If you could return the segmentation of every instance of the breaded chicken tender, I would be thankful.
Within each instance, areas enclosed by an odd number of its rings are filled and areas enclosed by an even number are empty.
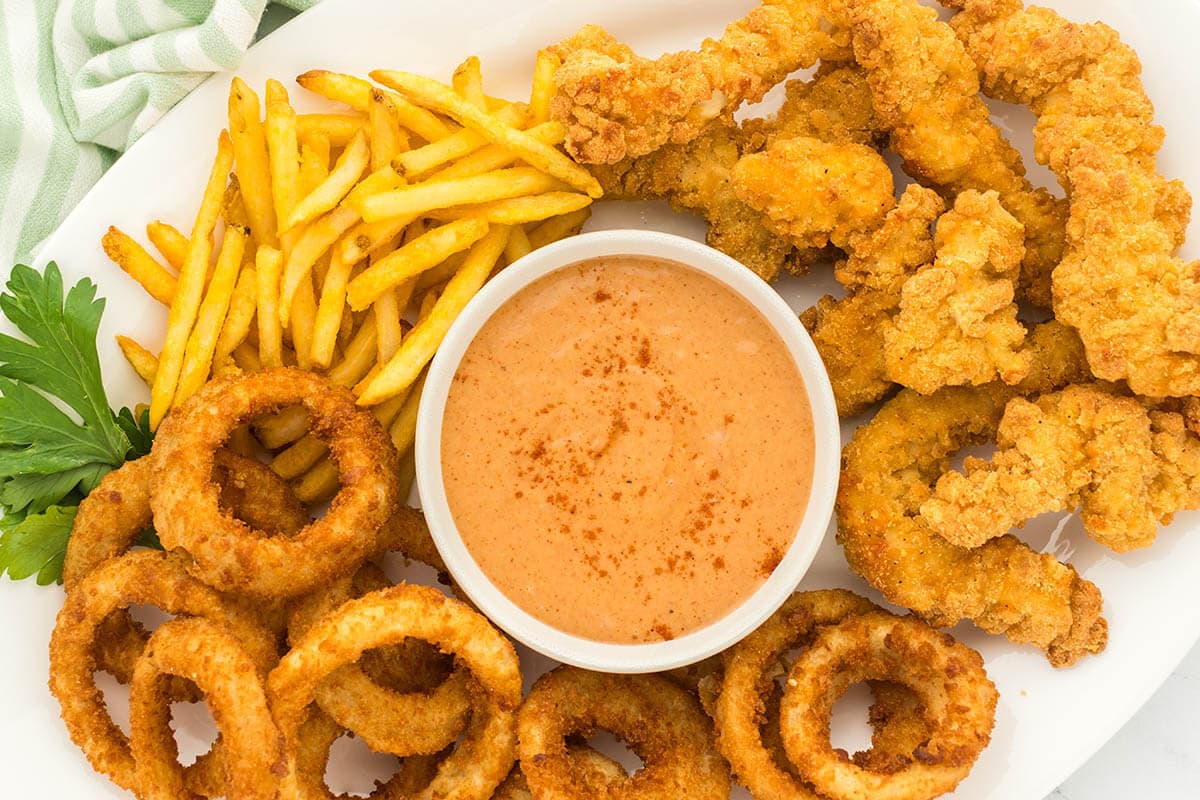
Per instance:
[[[867,146],[849,142],[828,142],[810,137],[800,137],[776,139],[763,151],[742,157],[732,171],[733,188],[738,199],[762,214],[766,227],[799,247],[821,248],[830,243],[844,249],[851,235],[877,229],[885,214],[895,205],[893,177],[890,169],[878,152]]]
[[[821,356],[830,378],[840,417],[852,416],[885,397],[895,383],[888,377],[884,354],[883,327],[899,307],[902,286],[917,269],[934,259],[933,223],[945,208],[937,192],[911,184],[876,230],[852,235],[847,243],[848,258],[836,265],[835,274],[849,292],[842,300],[827,296],[801,316]]]
[[[1001,206],[997,192],[981,193],[969,190],[957,196],[953,209],[938,219],[935,237],[936,261],[920,269],[902,285],[898,314],[883,323],[884,351],[888,378],[925,395],[949,385],[980,385],[998,379],[1010,385],[1019,382],[1028,371],[1031,355],[1020,350],[1027,331],[1017,318],[1014,290],[1024,250],[1024,227]]]
[[[815,250],[798,251],[788,242],[776,236],[765,226],[763,216],[737,198],[731,180],[732,170],[741,157],[748,138],[734,125],[720,121],[710,125],[700,137],[686,144],[666,146],[638,159],[626,159],[614,165],[593,167],[592,171],[602,185],[606,197],[613,199],[667,199],[675,209],[697,212],[710,223],[706,243],[740,261],[765,280],[771,281],[783,270],[801,273],[822,254]]]
[[[875,110],[866,72],[856,64],[824,61],[810,80],[794,79],[785,83],[785,99],[773,118],[744,121],[743,127],[749,134],[763,136],[768,144],[774,140],[805,136],[831,142],[854,143],[880,149],[888,142],[884,123]]]
[[[790,73],[827,58],[844,60],[849,53],[830,31],[820,5],[809,0],[764,0],[763,4],[727,27],[720,39],[705,39],[699,50],[670,53],[655,60],[640,57],[601,28],[591,24],[549,49],[563,61],[555,76],[558,93],[552,102],[552,116],[567,126],[567,151],[581,163],[612,164],[626,157],[643,156],[669,143],[684,144],[698,137],[708,123],[721,116],[729,120],[742,102],[755,102]]]
[[[1182,242],[1190,211],[1190,197],[1180,182],[1167,180],[1156,172],[1156,156],[1165,135],[1153,122],[1153,107],[1139,79],[1140,63],[1135,53],[1105,24],[1073,24],[1048,9],[1024,8],[1020,0],[954,0],[946,4],[964,9],[951,23],[984,75],[984,90],[1005,100],[1029,104],[1040,119],[1034,130],[1035,153],[1059,178],[1068,192],[1070,211],[1065,254],[1053,275],[1054,310],[1058,318],[1080,331],[1094,375],[1108,381],[1124,380],[1138,395],[1183,397],[1200,394],[1200,262],[1186,262],[1174,255]]]
[[[1006,634],[1013,642],[1028,643],[1045,650],[1051,665],[1064,667],[1104,648],[1108,634],[1099,589],[1048,553],[1036,553],[1014,536],[1002,536],[974,549],[955,546],[934,533],[919,511],[958,449],[994,438],[1006,402],[1015,396],[1044,394],[1085,379],[1087,374],[1079,338],[1068,328],[1052,321],[1034,328],[1029,338],[1034,357],[1028,377],[1015,388],[999,382],[981,387],[948,387],[928,397],[906,390],[887,402],[871,421],[858,428],[843,454],[843,468],[837,501],[838,537],[851,568],[895,604],[907,607],[937,626],[949,626],[968,618],[985,631]]]
[[[976,547],[1045,512],[1079,509],[1084,528],[1092,538],[1119,553],[1153,544],[1160,524],[1168,523],[1175,511],[1200,505],[1200,440],[1186,431],[1181,414],[1148,410],[1138,399],[1121,395],[1102,385],[1076,385],[1031,401],[1016,397],[1007,404],[997,435],[998,452],[989,460],[967,459],[963,473],[949,471],[938,480],[933,496],[921,506],[921,517],[945,540],[964,547]]]
[[[920,5],[914,0],[830,0],[830,12],[836,24],[850,29],[856,61],[867,71],[875,108],[889,130],[892,149],[903,158],[905,171],[925,185],[938,189],[949,199],[966,190],[998,190],[1003,206],[1025,226],[1026,246],[1020,283],[1021,295],[1039,306],[1050,307],[1050,273],[1062,257],[1066,205],[1043,189],[1034,188],[1026,178],[1020,155],[1004,138],[990,118],[989,110],[978,94],[980,87],[975,64],[953,32],[938,20],[935,9]]]

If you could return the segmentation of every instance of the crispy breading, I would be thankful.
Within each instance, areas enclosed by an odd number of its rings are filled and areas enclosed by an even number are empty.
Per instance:
[[[998,378],[1009,385],[1019,382],[1028,371],[1031,355],[1021,349],[1027,331],[1017,318],[1014,290],[1024,250],[1024,227],[1001,206],[997,192],[979,193],[969,189],[957,197],[953,208],[938,220],[935,236],[936,261],[919,269],[902,287],[898,313],[883,325],[884,355],[889,379],[927,395],[947,385],[980,385]]]
[[[984,90],[1010,101],[1028,103],[1040,118],[1034,132],[1035,155],[1057,175],[1069,194],[1070,210],[1065,254],[1052,279],[1056,316],[1080,331],[1094,375],[1108,381],[1126,380],[1133,391],[1148,396],[1190,396],[1200,394],[1200,261],[1186,262],[1174,256],[1183,239],[1190,211],[1190,197],[1180,182],[1167,180],[1157,172],[1155,159],[1165,134],[1153,122],[1153,107],[1139,79],[1140,61],[1107,25],[1071,23],[1048,9],[1024,8],[1019,0],[955,0],[947,5],[966,9],[954,17],[952,25],[984,75]]]
[[[829,374],[840,417],[853,416],[886,396],[894,384],[887,374],[884,358],[883,325],[898,309],[903,283],[921,266],[930,262],[934,256],[932,225],[945,206],[936,192],[911,184],[876,230],[852,235],[847,244],[848,257],[836,266],[835,274],[850,292],[840,300],[827,295],[802,316]]]
[[[851,235],[877,229],[885,214],[895,205],[893,177],[890,168],[877,151],[867,146],[849,142],[829,142],[810,137],[799,137],[776,139],[762,152],[746,155],[737,162],[731,174],[736,197],[763,215],[764,225],[798,247],[822,247],[830,243],[844,249]]]
[[[907,389],[885,404],[873,420],[858,429],[844,451],[837,506],[838,539],[852,568],[891,602],[910,608],[937,626],[949,626],[967,618],[986,631],[1006,634],[1011,640],[1043,648],[1053,666],[1065,666],[1104,648],[1108,634],[1099,590],[1049,553],[1036,553],[1013,536],[1002,536],[974,549],[956,547],[935,534],[919,516],[920,507],[958,449],[993,438],[1006,402],[1014,396],[1044,394],[1087,377],[1079,338],[1068,328],[1052,321],[1035,328],[1029,339],[1035,357],[1028,377],[1015,388],[999,382],[981,387],[949,387],[927,397]]]
[[[581,163],[612,164],[626,157],[643,156],[669,143],[682,144],[697,138],[707,123],[721,116],[729,119],[742,102],[755,102],[790,73],[830,57],[846,60],[847,50],[828,29],[821,6],[808,0],[764,0],[763,4],[728,26],[719,39],[706,39],[697,51],[671,52],[653,61],[639,56],[598,26],[590,25],[549,49],[563,61],[555,76],[558,92],[551,104],[552,115],[567,126],[567,150]]]
[[[1031,402],[1017,397],[1008,403],[997,434],[998,451],[990,460],[968,459],[962,472],[948,472],[939,479],[932,497],[921,506],[921,517],[944,539],[964,547],[976,547],[1045,512],[1079,509],[1084,528],[1092,538],[1120,553],[1153,544],[1160,524],[1168,522],[1175,511],[1200,505],[1200,440],[1186,432],[1181,414],[1149,410],[1136,398],[1124,396],[1103,385],[1076,385]]]
[[[875,110],[866,72],[853,62],[845,64],[824,60],[811,79],[792,79],[785,84],[785,99],[774,116],[768,119],[755,119],[744,121],[743,128],[752,135],[761,135],[767,142],[799,136],[813,137],[823,141],[855,143],[881,149],[887,142],[886,126]]]
[[[1004,139],[979,95],[980,84],[974,62],[949,28],[938,21],[936,11],[913,0],[831,0],[831,15],[837,24],[850,28],[856,60],[867,72],[876,111],[888,127],[892,148],[903,158],[905,170],[923,184],[936,188],[949,198],[969,189],[998,191],[1004,207],[1025,226],[1026,248],[1020,283],[1021,295],[1044,308],[1050,305],[1050,273],[1061,258],[1067,206],[1044,189],[1034,188],[1027,179],[1019,153]]]
[[[799,273],[820,254],[813,251],[796,251],[792,245],[776,236],[763,225],[763,216],[743,203],[735,196],[730,176],[742,153],[747,139],[736,126],[719,120],[710,125],[700,137],[686,144],[666,146],[638,159],[626,159],[614,165],[593,167],[592,171],[604,188],[606,197],[618,199],[666,198],[675,209],[697,212],[709,221],[708,244],[734,257],[765,280],[771,281],[784,269]]]

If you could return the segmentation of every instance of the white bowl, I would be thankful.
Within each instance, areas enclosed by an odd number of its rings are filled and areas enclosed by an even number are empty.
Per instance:
[[[832,515],[840,463],[840,433],[835,404],[828,377],[816,349],[796,315],[771,287],[729,256],[691,239],[652,231],[610,230],[574,236],[534,251],[498,274],[473,298],[450,329],[430,367],[420,405],[415,442],[416,473],[421,502],[433,538],[452,575],[473,603],[504,631],[531,648],[558,661],[593,670],[618,673],[656,672],[694,663],[729,647],[760,625],[794,591],[817,553]],[[669,641],[632,644],[599,642],[563,632],[532,616],[498,590],[469,552],[455,524],[446,496],[441,463],[441,434],[445,406],[452,379],[468,346],[491,315],[524,287],[555,270],[589,259],[608,255],[638,255],[673,260],[718,280],[752,304],[776,331],[794,359],[807,390],[815,436],[813,481],[807,507],[793,542],[772,575],[752,595],[725,616],[704,627]]]

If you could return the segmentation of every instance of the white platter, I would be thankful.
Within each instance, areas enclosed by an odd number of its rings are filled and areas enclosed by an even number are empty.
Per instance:
[[[982,651],[1001,695],[993,741],[955,798],[1041,799],[1089,757],[1143,704],[1200,635],[1200,606],[1194,592],[1200,581],[1200,514],[1181,514],[1149,551],[1114,558],[1088,540],[1072,518],[1052,537],[1058,519],[1038,519],[1020,534],[1036,548],[1051,546],[1104,591],[1111,635],[1107,651],[1068,670],[1053,670],[1039,653],[961,625],[954,633]],[[692,46],[753,6],[751,0],[643,0],[634,4],[597,0],[460,0],[454,3],[398,2],[394,0],[327,0],[256,45],[238,72],[257,87],[269,76],[285,79],[317,66],[362,74],[379,67],[401,68],[446,78],[455,64],[470,53],[481,55],[489,92],[516,98],[525,95],[535,50],[589,22],[601,23],[645,54]],[[70,282],[91,274],[108,300],[100,344],[110,398],[116,405],[144,401],[145,392],[113,344],[113,335],[125,332],[149,343],[160,340],[166,314],[102,255],[99,238],[111,223],[137,234],[150,219],[162,218],[187,230],[224,116],[229,75],[218,75],[187,98],[112,168],[41,250],[38,265],[57,259]],[[61,598],[60,589],[5,581],[0,584],[0,625],[5,631],[0,678],[7,700],[0,728],[0,761],[6,763],[4,795],[94,798],[127,796],[93,773],[68,738],[46,686],[47,642]],[[1075,20],[1102,19],[1117,28],[1142,56],[1145,82],[1168,134],[1160,169],[1200,191],[1200,120],[1194,101],[1200,94],[1200,4],[1190,0],[1043,0]],[[650,227],[701,237],[703,225],[653,204],[601,205],[589,227]],[[866,591],[847,568],[831,531],[803,587],[844,586]],[[360,749],[334,751],[343,756],[331,776],[341,789],[367,790],[379,763]],[[1030,157],[1030,117],[1024,110],[996,106],[997,119],[1023,151],[1036,181],[1050,178]],[[795,308],[805,307],[835,284],[820,275],[779,287]],[[839,746],[854,745],[862,736],[861,725],[839,719],[834,729]],[[182,713],[185,745],[203,729],[202,713]],[[1193,222],[1186,257],[1200,257],[1200,224]],[[522,654],[529,678],[546,669],[547,661]],[[300,105],[318,106],[297,89],[293,93]],[[862,717],[861,707],[842,715]]]

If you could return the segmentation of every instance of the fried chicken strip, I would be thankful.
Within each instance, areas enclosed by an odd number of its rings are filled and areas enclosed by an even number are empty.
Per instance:
[[[1024,250],[1024,227],[1001,206],[997,192],[979,193],[969,189],[957,197],[953,208],[938,220],[935,236],[936,261],[919,269],[902,287],[898,313],[883,325],[884,355],[889,379],[927,395],[947,385],[980,385],[998,378],[1009,385],[1019,382],[1028,371],[1031,355],[1020,349],[1027,331],[1017,320],[1014,290]]]
[[[1140,63],[1135,53],[1105,24],[1075,24],[1044,8],[1024,8],[1020,0],[953,0],[946,5],[964,9],[951,23],[984,74],[984,91],[1007,100],[1029,104],[1040,119],[1034,130],[1036,156],[1057,175],[1069,194],[1070,210],[1065,254],[1053,277],[1053,306],[1058,317],[1080,331],[1094,375],[1109,381],[1125,380],[1134,392],[1151,397],[1200,395],[1200,261],[1186,262],[1174,255],[1182,243],[1192,200],[1180,181],[1168,181],[1158,173],[1155,162],[1165,134],[1153,122],[1153,107],[1139,79]]]
[[[952,30],[937,19],[936,11],[913,0],[830,0],[831,15],[838,25],[850,28],[856,61],[867,71],[875,108],[890,132],[892,148],[904,159],[905,170],[917,180],[942,192],[949,200],[965,190],[996,190],[1004,207],[1025,226],[1026,246],[1020,282],[1020,294],[1035,304],[1050,307],[1050,273],[1062,257],[1066,204],[1028,182],[1019,153],[1008,143],[990,119],[989,110],[978,96],[980,88],[976,66]]]
[[[1108,634],[1099,589],[1048,553],[1035,553],[1013,536],[1001,536],[973,550],[952,545],[933,532],[918,511],[957,450],[993,438],[1007,400],[1016,396],[1046,393],[1086,378],[1086,369],[1079,338],[1068,328],[1052,321],[1034,329],[1029,338],[1034,357],[1028,377],[1015,388],[999,382],[982,387],[949,387],[927,397],[907,390],[887,402],[872,421],[859,428],[843,452],[843,468],[837,504],[838,536],[850,566],[890,601],[909,608],[936,625],[949,626],[967,618],[987,632],[1006,634],[1013,642],[1028,643],[1045,650],[1051,664],[1063,667],[1104,648]]]
[[[588,25],[569,38],[548,49],[562,61],[555,77],[558,93],[552,102],[552,115],[567,127],[566,148],[581,163],[612,164],[626,157],[643,156],[669,143],[683,144],[695,139],[709,122],[719,117],[729,118],[742,103],[761,100],[766,91],[797,69],[809,67],[822,59],[846,55],[846,50],[829,31],[820,5],[809,0],[767,0],[745,17],[730,24],[719,39],[705,39],[699,50],[669,53],[653,61],[639,56],[598,26]]]
[[[888,375],[884,354],[883,328],[899,307],[903,285],[917,269],[934,259],[933,223],[946,207],[937,192],[910,184],[897,204],[874,231],[852,235],[847,243],[848,257],[835,266],[836,277],[849,291],[844,298],[825,297],[801,316],[822,358],[830,378],[840,417],[852,416],[886,396],[894,384]]]
[[[1085,530],[1095,540],[1119,553],[1153,544],[1159,525],[1169,522],[1175,511],[1200,505],[1200,440],[1187,433],[1180,413],[1150,410],[1135,398],[1121,395],[1102,385],[1076,385],[1031,401],[1016,397],[1007,404],[997,435],[998,452],[989,461],[968,458],[963,473],[949,471],[938,480],[933,497],[921,505],[921,516],[942,538],[962,547],[976,547],[1045,512],[1079,509]]]

